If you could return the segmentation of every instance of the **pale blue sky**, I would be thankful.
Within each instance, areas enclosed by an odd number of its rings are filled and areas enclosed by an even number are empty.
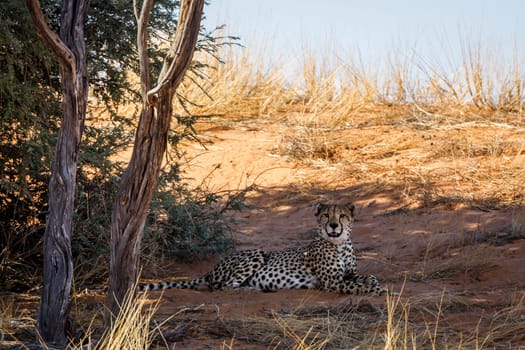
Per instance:
[[[518,51],[520,56],[525,56],[525,1],[519,0],[329,0],[322,1],[293,0],[212,0],[205,10],[207,28],[223,23],[227,24],[229,34],[240,36],[242,45],[256,48],[262,42],[269,47],[267,60],[282,59],[290,62],[300,60],[304,45],[315,51],[336,51],[340,55],[355,54],[358,50],[365,61],[383,60],[393,49],[407,53],[414,50],[426,59],[432,59],[444,52],[446,57],[459,54],[461,42],[465,38],[474,43],[480,42],[496,56],[509,57]]]

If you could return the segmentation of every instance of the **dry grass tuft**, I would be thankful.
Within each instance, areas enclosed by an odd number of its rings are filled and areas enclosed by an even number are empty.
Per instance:
[[[0,300],[0,347],[3,345],[7,346],[10,345],[16,346],[28,338],[34,340],[37,338],[36,326],[36,321],[33,316],[33,313],[28,309],[33,307],[35,302],[35,298],[25,295],[17,295],[17,298],[4,295]]]
[[[135,293],[129,293],[124,300],[120,313],[110,328],[101,333],[102,325],[102,312],[91,313],[87,312],[86,314],[91,314],[91,321],[82,338],[77,341],[73,341],[69,346],[72,348],[93,349],[99,350],[110,349],[150,349],[152,345],[155,335],[160,332],[160,328],[167,320],[160,324],[155,324],[153,321],[154,316],[158,309],[158,302],[151,304],[147,299],[146,295],[137,296]]]
[[[432,264],[432,267],[423,274],[430,278],[443,279],[460,278],[464,281],[479,279],[484,272],[490,271],[497,267],[497,258],[492,255],[492,248],[483,244],[452,250],[442,263],[436,264]]]
[[[309,315],[307,310],[297,309],[294,313],[274,315],[270,318],[266,317],[261,317],[238,320],[222,320],[216,332],[244,341],[262,344],[267,348],[276,349],[333,349],[352,348],[363,342],[368,334],[364,329],[374,324],[374,317],[370,314],[353,314],[346,310],[332,310],[327,307],[322,310],[316,310],[314,314]]]
[[[270,64],[265,60],[267,49],[266,44],[254,50],[227,47],[219,55],[225,62],[220,65],[215,59],[205,56],[197,57],[202,62],[208,63],[201,70],[189,75],[181,90],[183,96],[197,105],[193,112],[199,115],[220,115],[242,117],[273,117],[292,112],[310,113],[320,117],[329,116],[328,127],[355,125],[361,115],[375,115],[375,123],[385,123],[391,115],[388,109],[404,109],[405,120],[425,124],[453,124],[457,121],[481,121],[492,120],[505,121],[515,125],[523,122],[525,81],[521,61],[518,56],[510,63],[497,59],[479,43],[465,43],[459,62],[454,65],[427,59],[415,53],[410,58],[403,54],[391,55],[385,68],[371,67],[355,57],[344,57],[336,52],[327,52],[320,55],[311,50],[304,51],[298,71],[294,74],[284,70],[285,64],[278,61]],[[512,120],[507,119],[509,115],[518,116]],[[206,90],[206,96],[201,93]]]
[[[291,127],[291,129],[284,132],[278,145],[277,150],[279,154],[298,160],[308,160],[313,161],[318,160],[331,161],[335,159],[337,155],[337,149],[338,143],[332,130],[328,128],[323,128],[318,126],[313,123],[304,123],[301,125]]]
[[[525,340],[522,332],[525,326],[525,293],[516,294],[508,304],[486,314],[487,301],[464,293],[443,292],[429,293],[406,299],[402,295],[386,296],[386,306],[382,308],[365,299],[355,299],[357,304],[341,304],[337,306],[301,306],[289,312],[282,312],[264,317],[255,317],[239,319],[222,319],[193,322],[192,331],[204,335],[230,340],[224,342],[222,348],[227,349],[243,348],[241,344],[247,344],[251,347],[273,349],[388,349],[394,350],[423,349],[484,349],[501,348]],[[94,339],[96,330],[90,327],[84,340],[70,344],[70,348],[97,349],[133,349],[172,348],[172,340],[163,340],[162,334],[173,332],[173,325],[165,321],[157,325],[153,319],[157,306],[146,306],[145,299],[128,298],[121,315],[110,330],[101,337],[99,343]],[[459,327],[448,318],[464,310],[476,311],[480,318],[478,322],[474,320],[471,330],[463,324]],[[1,304],[3,314],[2,331],[7,334],[6,319],[11,315],[10,324],[16,319],[12,304]],[[160,334],[157,338],[158,344],[153,346],[154,334]]]
[[[206,63],[206,67],[195,73],[189,72],[177,92],[187,100],[195,104],[192,109],[194,115],[234,117],[238,118],[249,117],[274,116],[288,109],[288,105],[294,96],[294,92],[285,88],[286,84],[283,72],[276,66],[267,69],[263,57],[265,57],[263,48],[251,55],[246,50],[240,51],[233,48],[228,48],[218,56],[224,59],[224,64],[219,63],[214,57],[205,56],[196,58],[202,62]],[[179,109],[179,113],[185,113],[183,109]]]
[[[525,293],[521,293],[521,295],[517,295],[515,299],[506,307],[495,313],[492,318],[488,333],[482,338],[480,348],[497,348],[504,344],[512,344],[514,340],[525,342],[525,336],[523,330],[525,330]]]
[[[512,214],[511,233],[511,237],[516,238],[525,238],[525,208],[521,207],[516,209],[515,209]]]

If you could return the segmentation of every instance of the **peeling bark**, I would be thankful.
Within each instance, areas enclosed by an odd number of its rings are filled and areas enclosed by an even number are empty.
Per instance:
[[[118,313],[128,291],[134,293],[134,287],[138,277],[140,253],[146,217],[157,181],[166,149],[168,133],[172,116],[172,105],[175,91],[191,62],[199,32],[204,0],[185,0],[181,2],[178,25],[156,86],[150,90],[150,74],[147,53],[147,22],[152,5],[152,1],[145,0],[139,13],[135,2],[135,15],[138,21],[137,43],[140,63],[141,90],[143,103],[130,162],[122,178],[113,207],[111,230],[111,244],[110,277],[107,301],[106,326],[109,326]]]
[[[46,343],[64,346],[66,342],[65,330],[73,272],[71,241],[78,157],[86,113],[88,89],[84,32],[84,26],[89,0],[64,1],[61,16],[60,36],[50,30],[44,18],[38,0],[25,0],[30,13],[37,33],[56,56],[59,63],[63,97],[61,122],[51,172],[49,187],[49,210],[44,237],[44,253],[43,286],[37,320],[37,326],[41,337]]]

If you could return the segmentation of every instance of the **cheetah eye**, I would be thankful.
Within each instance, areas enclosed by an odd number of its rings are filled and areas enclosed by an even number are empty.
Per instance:
[[[342,214],[341,213],[340,218],[345,218],[348,216],[344,214]]]
[[[321,217],[325,218],[329,218],[329,215],[326,213],[325,213],[321,215],[323,216]]]

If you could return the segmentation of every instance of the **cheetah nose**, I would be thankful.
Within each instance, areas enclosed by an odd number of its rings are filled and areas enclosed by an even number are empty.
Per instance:
[[[338,227],[338,223],[330,223],[329,225],[332,229],[336,229]]]

